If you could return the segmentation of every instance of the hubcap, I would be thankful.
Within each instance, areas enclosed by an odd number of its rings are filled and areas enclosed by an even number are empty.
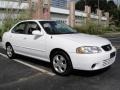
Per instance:
[[[13,51],[11,46],[7,46],[7,55],[10,57],[12,57],[12,51]]]
[[[62,73],[66,71],[67,65],[66,60],[63,56],[59,55],[56,55],[53,59],[53,66],[56,71],[60,73]]]

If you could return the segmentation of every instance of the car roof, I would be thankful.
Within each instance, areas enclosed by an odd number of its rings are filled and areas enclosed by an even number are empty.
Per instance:
[[[24,20],[19,22],[23,22],[32,21],[38,21],[36,22],[41,21],[56,21],[54,20],[45,20],[39,19],[37,20]]]

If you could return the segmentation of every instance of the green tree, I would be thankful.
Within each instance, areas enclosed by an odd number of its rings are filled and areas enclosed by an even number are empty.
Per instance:
[[[120,27],[120,8],[116,9],[114,9],[110,11],[112,17],[111,21],[114,21],[115,25]]]
[[[25,20],[31,19],[30,10],[29,9],[25,10],[19,12],[18,15],[13,16],[14,12],[15,13],[13,9],[9,9],[8,11],[8,8],[5,12],[5,18],[3,20],[2,25],[0,25],[0,37],[2,37],[3,33],[9,30],[10,30],[11,27],[16,23],[20,21]]]
[[[113,0],[109,0],[111,1],[108,1],[107,5],[108,3],[108,10],[107,8],[108,12],[110,10],[117,9],[117,5],[115,4]]]
[[[85,1],[83,0],[79,0],[76,4],[75,6],[76,10],[79,10],[84,11]]]
[[[91,11],[95,13],[96,11],[97,8],[98,10],[98,5],[100,9],[104,12],[109,12],[110,13],[110,17],[112,17],[111,21],[115,23],[114,24],[117,26],[120,26],[120,8],[117,8],[117,6],[114,2],[113,0],[108,0],[110,1],[106,0],[99,0],[99,6],[98,4],[98,0],[79,0],[76,4],[76,10],[79,10],[84,11],[85,4],[91,7]]]
[[[79,0],[76,4],[76,10],[82,10],[83,12],[85,5],[85,4],[91,7],[92,11],[92,12],[96,12],[96,10],[98,7],[102,10],[105,11],[109,11],[115,9],[117,9],[117,5],[115,4],[113,0],[108,0],[110,1],[106,0],[99,0],[99,6],[98,4],[98,0]]]

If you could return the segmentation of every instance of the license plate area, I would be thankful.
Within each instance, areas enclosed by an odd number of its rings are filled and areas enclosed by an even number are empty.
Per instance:
[[[110,58],[113,58],[114,57],[116,53],[114,52],[113,51],[110,55]]]

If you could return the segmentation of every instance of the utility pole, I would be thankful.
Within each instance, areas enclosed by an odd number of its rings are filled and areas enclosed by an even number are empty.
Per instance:
[[[117,0],[117,8],[119,8],[119,4],[120,6],[119,1],[119,0]]]

